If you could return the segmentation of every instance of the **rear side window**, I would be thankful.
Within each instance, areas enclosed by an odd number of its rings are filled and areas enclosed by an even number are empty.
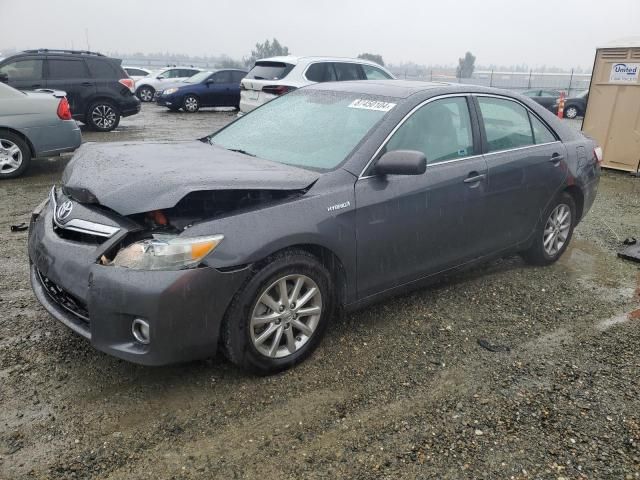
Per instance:
[[[550,97],[555,97],[553,98],[559,97],[559,92],[555,91],[552,91],[544,90],[541,92],[541,96]]]
[[[309,66],[305,74],[305,75],[308,80],[320,83],[323,82],[336,81],[336,77],[335,72],[331,63],[321,62],[323,63],[315,63]]]
[[[144,76],[148,75],[148,73],[142,70],[133,68],[127,68],[125,69],[128,74],[129,75],[140,76]],[[91,66],[90,64],[90,68],[91,70]]]
[[[285,78],[292,69],[293,69],[294,65],[282,62],[258,61],[245,77],[246,79],[265,80],[279,80]]]
[[[232,72],[233,81],[234,83],[238,83],[246,76],[246,72],[240,71],[236,71]]]
[[[359,64],[349,63],[337,63],[337,62],[333,64],[336,74],[336,80],[341,81],[360,80],[365,79],[364,73],[361,66]]]
[[[531,90],[523,92],[523,96],[524,95],[528,97],[536,97],[540,96],[540,90]]]
[[[474,154],[472,129],[467,101],[464,97],[453,97],[431,102],[422,107],[407,119],[391,138],[385,147],[385,151],[404,150],[416,150],[424,153],[429,164],[465,157]]]
[[[117,69],[108,61],[88,58],[84,60],[87,61],[86,62],[92,77],[95,78],[103,78],[112,79],[119,78],[119,73]]]
[[[487,97],[478,97],[481,112],[483,119],[488,144],[490,152],[516,148],[535,144],[534,143],[531,127],[526,109],[519,104],[510,100]]]
[[[181,68],[179,77],[190,77],[200,72],[198,71],[200,70],[188,69],[182,69]]]
[[[373,66],[364,64],[363,63],[362,67],[367,80],[378,80],[391,79],[392,77],[382,70]]]
[[[222,71],[215,73],[213,77],[214,83],[219,84],[233,83],[232,82],[232,75],[230,71]]]
[[[530,113],[529,114],[530,118],[534,136],[534,140],[536,144],[548,143],[556,141],[556,139],[552,132],[536,117]]]
[[[3,73],[7,75],[9,81],[26,81],[39,80],[43,79],[43,61],[39,59],[27,59],[23,60],[19,60],[0,67],[0,73]]]
[[[73,59],[50,59],[48,61],[48,78],[53,80],[58,79],[67,79],[88,78],[89,76],[84,61]]]

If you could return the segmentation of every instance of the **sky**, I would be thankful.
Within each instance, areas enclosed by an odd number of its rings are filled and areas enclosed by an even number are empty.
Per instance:
[[[477,57],[476,64],[576,67],[591,68],[596,47],[616,39],[640,34],[640,0],[392,0],[334,0],[277,2],[262,0],[108,0],[0,0],[0,49],[55,48],[87,48],[86,34],[91,50],[106,52],[165,52],[195,55],[227,55],[239,59],[248,55],[256,42],[275,37],[295,55],[354,56],[364,52],[381,54],[387,63],[413,62],[426,65],[452,65],[469,50]]]

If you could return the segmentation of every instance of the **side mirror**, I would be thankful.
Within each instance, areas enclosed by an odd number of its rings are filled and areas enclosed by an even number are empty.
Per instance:
[[[4,83],[8,83],[9,79],[8,74],[4,73],[0,73],[0,82]]]
[[[420,175],[426,172],[426,158],[424,153],[413,150],[397,150],[385,153],[377,162],[374,170],[376,175]]]
[[[161,80],[165,78],[163,75],[160,75],[156,77],[158,80]]]

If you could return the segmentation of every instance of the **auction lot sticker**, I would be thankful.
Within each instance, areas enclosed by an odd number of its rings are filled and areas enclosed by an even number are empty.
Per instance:
[[[636,63],[616,63],[611,66],[611,71],[609,81],[611,83],[637,83],[638,81],[640,69],[640,64]]]
[[[355,99],[349,106],[349,108],[353,108],[371,110],[386,112],[390,111],[390,110],[397,105],[394,103],[362,99]]]

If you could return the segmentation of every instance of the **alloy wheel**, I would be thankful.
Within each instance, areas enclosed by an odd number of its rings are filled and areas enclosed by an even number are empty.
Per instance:
[[[571,215],[571,211],[569,206],[565,204],[558,204],[551,213],[545,225],[543,236],[543,246],[546,254],[552,257],[556,256],[561,250],[565,244],[569,235],[572,222]]]
[[[250,321],[250,334],[253,345],[260,354],[272,358],[280,358],[288,356],[301,349],[310,339],[318,326],[322,313],[322,296],[318,285],[309,277],[299,274],[283,276],[271,284],[261,293],[253,309]]]
[[[0,174],[9,174],[14,172],[20,168],[23,160],[23,154],[19,147],[11,141],[7,139],[0,138]]]
[[[565,113],[565,117],[571,119],[576,118],[578,113],[576,108],[574,107],[570,107],[566,109]]]
[[[194,112],[198,110],[198,102],[196,98],[189,96],[184,101],[184,105],[185,109],[189,112]]]
[[[140,90],[139,95],[141,100],[145,102],[151,102],[153,99],[153,93],[150,89],[146,88],[144,88]]]
[[[100,104],[95,106],[91,114],[92,121],[98,128],[103,129],[108,129],[112,128],[115,124],[116,120],[116,113],[110,105],[106,104]]]

